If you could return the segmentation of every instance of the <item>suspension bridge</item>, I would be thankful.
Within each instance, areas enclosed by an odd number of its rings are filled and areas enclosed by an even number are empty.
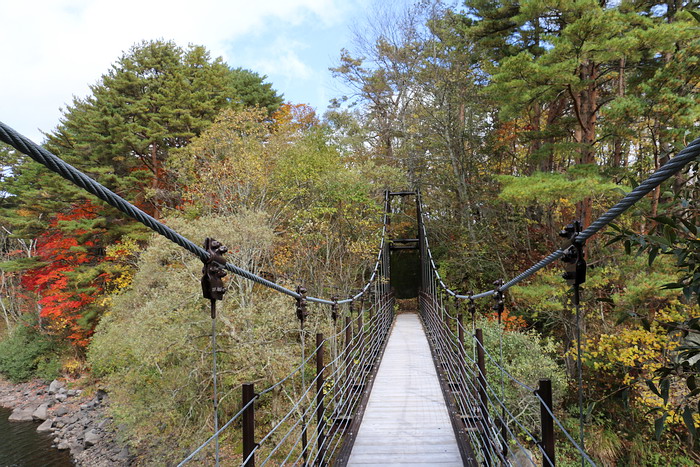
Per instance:
[[[0,140],[199,257],[204,262],[203,295],[211,300],[212,331],[213,433],[178,464],[220,465],[220,438],[234,430],[240,430],[240,465],[336,465],[340,466],[401,465],[523,465],[556,466],[556,445],[565,443],[578,454],[582,465],[596,465],[586,452],[582,412],[579,433],[573,436],[556,416],[552,398],[552,382],[543,374],[536,387],[514,377],[503,366],[502,347],[485,347],[482,329],[475,328],[476,300],[490,297],[500,321],[506,290],[560,258],[566,263],[565,277],[573,288],[578,320],[579,285],[585,280],[584,242],[700,155],[700,138],[693,142],[585,229],[576,223],[564,230],[565,245],[509,281],[495,281],[494,289],[479,293],[459,294],[445,284],[432,257],[419,191],[385,192],[382,236],[368,281],[354,295],[343,299],[313,297],[301,286],[292,290],[224,261],[224,249],[213,239],[206,240],[204,249],[169,228],[64,161],[0,122]],[[301,347],[299,365],[274,384],[257,390],[252,382],[241,384],[241,410],[220,424],[217,389],[216,303],[223,295],[221,278],[226,270],[294,299]],[[411,249],[419,256],[412,287],[402,293],[417,302],[417,311],[402,309],[408,300],[397,300],[395,291],[400,279],[391,267],[392,253]],[[415,198],[415,238],[392,238],[391,217],[396,213],[391,201],[396,198]],[[273,395],[292,388],[287,411],[262,430],[255,410]],[[504,381],[520,389],[521,401],[539,407],[539,419],[536,424],[522,419],[522,412],[504,397]],[[312,305],[321,313],[327,313],[333,325],[331,334],[310,336],[304,327]],[[487,365],[497,371],[501,385],[488,383]],[[579,406],[582,411],[583,403],[579,379]],[[473,325],[465,325],[465,309]]]

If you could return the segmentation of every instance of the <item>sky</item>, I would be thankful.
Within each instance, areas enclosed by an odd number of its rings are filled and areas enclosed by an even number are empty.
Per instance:
[[[343,93],[342,85],[332,77],[328,68],[338,63],[341,47],[352,48],[353,26],[363,22],[374,3],[381,0],[143,0],[0,0],[0,58],[0,120],[37,143],[44,140],[42,132],[50,132],[59,124],[60,109],[71,103],[73,96],[86,97],[90,88],[131,46],[144,40],[174,40],[181,48],[191,44],[204,45],[214,57],[220,56],[232,67],[243,67],[267,76],[267,80],[289,102],[310,104],[323,114],[330,99]]]

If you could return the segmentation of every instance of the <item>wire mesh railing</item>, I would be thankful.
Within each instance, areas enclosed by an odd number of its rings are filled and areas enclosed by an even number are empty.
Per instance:
[[[356,419],[372,376],[378,366],[382,350],[386,342],[394,314],[394,300],[385,280],[379,279],[380,286],[367,295],[367,300],[360,300],[356,312],[349,306],[342,325],[334,325],[334,333],[328,336],[317,333],[314,347],[301,364],[279,381],[262,391],[255,393],[253,383],[242,384],[242,407],[219,431],[179,464],[205,459],[208,454],[202,450],[232,425],[241,429],[242,459],[239,465],[329,465],[337,458],[345,445],[345,434]],[[271,420],[263,398],[270,393],[288,396],[288,409]],[[265,419],[265,423],[245,423],[246,416],[254,419]]]
[[[419,308],[429,339],[444,378],[463,430],[479,462],[488,465],[499,463],[503,465],[556,465],[553,446],[555,426],[580,454],[589,465],[596,465],[568,432],[554,414],[551,393],[551,382],[546,378],[540,379],[537,389],[517,379],[504,368],[502,360],[485,347],[481,329],[472,330],[464,326],[462,313],[452,314],[435,289],[429,286],[420,295]],[[503,385],[488,383],[487,368],[494,368],[503,379]],[[532,411],[540,411],[540,420],[533,420]],[[507,395],[504,389],[505,384],[517,391],[509,390]]]
[[[242,427],[243,465],[252,466],[257,456],[263,464],[286,462],[323,465],[339,453],[344,433],[355,418],[370,374],[376,369],[380,353],[385,343],[393,317],[394,298],[389,289],[389,270],[388,245],[386,241],[388,195],[386,191],[382,233],[376,259],[368,280],[356,294],[344,299],[307,297],[303,287],[291,290],[225,261],[217,251],[200,247],[42,147],[0,122],[0,139],[69,181],[197,256],[207,265],[213,261],[226,270],[297,300],[297,315],[301,321],[302,362],[287,375],[264,390],[255,394],[253,384],[247,383],[242,386],[242,408],[219,428],[218,419],[218,399],[216,389],[216,300],[222,299],[212,297],[212,346],[214,393],[214,434],[186,457],[179,466],[206,455],[205,449],[212,443],[216,444],[215,463],[219,464],[219,437],[236,423]],[[308,302],[332,306],[333,332],[327,339],[318,333],[316,346],[307,357],[304,351],[305,336],[304,323],[306,312],[299,312]],[[275,393],[284,393],[292,403],[288,411],[274,423],[254,442],[256,436],[254,412],[264,399]],[[338,305],[349,305],[344,327],[337,331]],[[317,371],[314,377],[305,381],[311,360],[316,360]],[[324,363],[324,352],[329,343],[335,354],[330,361]],[[359,302],[360,308],[353,314],[353,305]],[[336,350],[342,340],[342,350]]]
[[[263,464],[283,462],[323,465],[340,455],[344,444],[342,435],[357,418],[362,398],[386,341],[393,316],[394,299],[389,286],[389,251],[386,239],[389,200],[387,191],[381,243],[375,264],[368,281],[356,294],[342,300],[313,297],[291,290],[229,263],[220,265],[235,274],[301,301],[333,306],[349,304],[345,325],[338,331],[334,317],[333,333],[328,337],[316,335],[316,346],[307,357],[302,349],[302,363],[285,377],[257,394],[251,384],[242,385],[242,408],[219,429],[217,420],[214,435],[192,452],[180,465],[200,456],[203,449],[234,424],[242,426],[243,465],[252,466],[256,458]],[[461,295],[448,288],[441,278],[431,252],[419,208],[419,232],[422,286],[419,302],[421,315],[440,366],[446,377],[452,400],[458,411],[465,434],[483,462],[511,464],[530,461],[537,456],[550,465],[554,464],[554,425],[580,453],[582,462],[595,464],[559,421],[552,410],[551,384],[541,379],[537,389],[514,378],[502,365],[502,354],[497,359],[485,348],[479,332],[472,333],[465,329],[460,314],[449,314],[440,290],[455,298],[472,300],[489,296],[502,297],[504,291],[565,255],[565,249],[559,249],[507,282],[499,284],[492,290],[476,294]],[[0,122],[0,139],[80,187],[194,254],[206,263],[212,262],[212,254],[158,221],[51,153]],[[697,139],[584,230],[576,233],[570,243],[580,245],[603,228],[700,154],[700,139]],[[288,411],[256,439],[254,410],[269,393],[286,393],[291,403]],[[508,405],[504,392],[505,381],[518,387],[540,407],[541,422],[539,428],[522,419],[522,411]],[[487,358],[498,369],[501,380],[500,389],[487,383],[485,362]],[[306,374],[312,360],[316,361],[316,374],[306,382]],[[366,300],[367,304],[353,316],[352,305]],[[329,345],[334,351],[333,358],[325,362],[325,350]],[[216,356],[214,320],[212,326],[213,357]],[[300,338],[304,350],[305,336],[302,318]],[[217,319],[212,305],[212,320]],[[217,413],[216,392],[214,406]]]

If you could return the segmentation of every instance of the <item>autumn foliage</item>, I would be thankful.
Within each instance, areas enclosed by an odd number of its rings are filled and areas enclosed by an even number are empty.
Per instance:
[[[22,279],[22,284],[26,290],[37,295],[41,318],[45,319],[45,325],[53,333],[68,338],[78,347],[86,347],[91,331],[82,320],[86,308],[93,304],[103,288],[104,274],[89,274],[85,277],[81,277],[79,269],[83,266],[95,266],[104,259],[95,252],[96,242],[94,238],[81,239],[89,233],[86,229],[77,229],[69,233],[59,228],[62,222],[94,219],[97,214],[97,207],[87,201],[75,207],[69,214],[58,214],[51,223],[51,228],[39,237],[36,252],[40,265],[25,272]]]

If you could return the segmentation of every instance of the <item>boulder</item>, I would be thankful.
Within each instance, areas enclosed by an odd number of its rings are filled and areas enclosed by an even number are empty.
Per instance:
[[[63,402],[67,399],[67,395],[63,394],[56,394],[55,396],[55,400],[58,402]]]
[[[54,394],[58,393],[60,389],[65,387],[65,383],[58,380],[53,380],[50,384],[48,390],[49,394]]]
[[[53,424],[53,420],[49,419],[47,420],[46,420],[41,424],[37,427],[37,431],[40,432],[48,432],[52,431]]]
[[[538,465],[533,462],[533,455],[531,451],[525,448],[521,448],[508,456],[509,460],[515,465],[526,467],[535,467]]]
[[[34,411],[33,409],[29,408],[24,409],[20,408],[15,408],[7,420],[12,421],[32,421],[33,419],[32,415]]]
[[[115,460],[118,461],[125,462],[129,460],[130,456],[129,452],[128,447],[125,447],[120,450],[120,452],[116,455]]]
[[[101,437],[97,431],[93,429],[85,433],[84,438],[84,443],[85,447],[89,447],[94,445],[98,443],[100,441]]]
[[[65,407],[61,406],[54,412],[55,415],[59,417],[63,416],[69,413],[69,409]]]
[[[47,420],[48,416],[48,404],[41,404],[32,414],[33,419],[43,421]]]

